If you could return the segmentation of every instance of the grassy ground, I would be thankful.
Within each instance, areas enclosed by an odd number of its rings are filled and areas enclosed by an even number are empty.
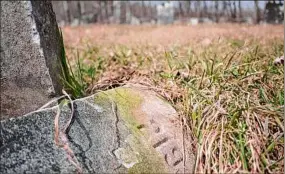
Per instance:
[[[284,54],[283,26],[209,25],[190,26],[163,26],[159,27],[149,26],[90,26],[73,28],[67,27],[63,29],[63,34],[68,58],[73,71],[81,85],[82,95],[88,95],[100,90],[104,90],[130,83],[138,83],[148,86],[166,98],[184,117],[185,129],[193,140],[193,150],[196,154],[195,172],[208,173],[213,172],[218,173],[255,172],[284,173],[284,138],[283,134],[284,128],[283,124],[284,106],[284,68],[280,66],[273,66],[273,59]]]

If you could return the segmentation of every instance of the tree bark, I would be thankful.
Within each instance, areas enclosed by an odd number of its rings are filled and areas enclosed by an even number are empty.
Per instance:
[[[227,2],[225,1],[223,1],[223,6],[222,15],[225,16],[227,15]]]
[[[82,11],[81,7],[82,9],[81,5],[81,1],[77,1],[77,7],[78,15],[79,25],[81,25],[82,19],[82,12],[81,9]]]
[[[148,5],[149,7],[148,6],[149,11],[148,16],[150,18],[152,18],[152,9],[151,2],[150,0]]]
[[[241,21],[243,17],[242,13],[241,0],[238,1],[239,13],[239,17],[240,21]]]
[[[104,6],[106,18],[108,15],[108,1],[104,1]]]
[[[196,1],[195,4],[195,14],[199,19],[201,16],[201,12],[200,5],[200,1]]]
[[[237,13],[237,9],[236,11],[237,7],[236,9],[236,3],[237,2],[233,1],[233,10],[232,17],[234,20],[235,22],[237,15],[236,16]]]
[[[208,10],[207,6],[206,1],[203,1],[203,15],[204,17],[208,17]]]
[[[258,0],[254,0],[256,13],[256,24],[259,24],[261,20],[260,11],[258,4]]]
[[[183,7],[182,8],[182,3],[183,2],[179,1],[179,16],[180,18],[184,16]]]
[[[111,16],[114,16],[114,1],[111,1]]]
[[[144,18],[145,16],[145,6],[144,1],[141,1],[142,5],[141,13],[141,17]]]
[[[230,17],[232,18],[233,11],[231,1],[228,1],[229,11]]]
[[[69,8],[69,4],[68,1],[63,1],[63,7],[65,12],[66,20],[68,24],[71,24],[71,17]]]
[[[103,20],[103,14],[102,5],[102,1],[98,1],[99,5],[99,15],[98,13],[99,20],[98,20],[101,24]]]
[[[215,20],[217,24],[219,21],[220,16],[219,11],[219,1],[217,0],[215,0],[215,17],[216,19]]]

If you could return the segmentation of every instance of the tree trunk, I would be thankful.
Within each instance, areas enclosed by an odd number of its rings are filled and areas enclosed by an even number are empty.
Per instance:
[[[215,0],[215,19],[216,17],[215,22],[218,23],[219,21],[219,16],[220,18],[219,9],[219,1],[217,0]]]
[[[200,5],[200,1],[196,1],[195,4],[195,14],[199,19],[201,16],[201,12]]]
[[[114,16],[114,1],[111,1],[111,16]]]
[[[259,24],[261,20],[260,11],[258,4],[258,0],[254,0],[256,13],[256,24]]]
[[[231,1],[228,1],[229,11],[229,13],[232,21],[232,17],[233,11]]]
[[[82,13],[81,9],[82,11],[81,6],[81,1],[77,1],[77,7],[78,15],[79,25],[81,25],[82,19]]]
[[[240,21],[241,21],[243,17],[242,13],[241,0],[238,1],[239,13],[239,17]]]
[[[180,0],[179,2],[179,16],[180,18],[184,16],[184,14],[182,6],[182,2]]]
[[[68,24],[71,24],[71,17],[69,7],[68,3],[69,5],[68,1],[63,1],[63,7],[65,12],[66,20]]]
[[[208,11],[206,1],[203,1],[203,15],[204,17],[208,17]]]
[[[104,3],[105,15],[104,20],[107,21],[108,24],[108,1],[104,1]]]
[[[102,1],[97,1],[99,4],[99,15],[98,13],[99,20],[98,20],[101,24],[103,20],[103,14],[102,5]]]
[[[126,22],[126,11],[127,13],[126,7],[126,3],[129,1],[120,1],[120,24],[125,24]]]
[[[225,1],[223,1],[223,6],[222,15],[225,16],[227,15],[227,2]]]
[[[234,20],[235,22],[236,20],[236,16],[237,18],[236,12],[237,14],[236,10],[237,12],[236,8],[237,10],[236,6],[236,2],[234,0],[233,3],[233,10],[232,17]]]
[[[148,6],[149,12],[148,14],[149,18],[153,19],[152,18],[152,9],[151,2],[150,0],[148,5],[149,7]]]
[[[141,18],[144,18],[145,14],[145,6],[144,1],[141,1],[142,5],[141,14]]]

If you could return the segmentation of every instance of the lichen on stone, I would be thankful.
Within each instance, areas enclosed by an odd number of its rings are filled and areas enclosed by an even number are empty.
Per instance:
[[[110,106],[110,102],[114,102],[117,106],[118,110],[118,113],[123,120],[126,124],[126,126],[136,132],[137,128],[139,124],[137,120],[135,118],[135,112],[140,108],[142,101],[143,103],[143,99],[137,92],[130,88],[126,88],[122,87],[98,93],[94,98],[95,102],[95,103],[99,103],[101,105],[106,106],[104,107]]]
[[[135,164],[130,168],[128,169],[128,173],[167,173],[167,170],[164,163],[163,162],[164,160],[160,154],[145,141],[144,141],[139,137],[133,136],[129,136],[127,140],[135,153],[139,162]]]
[[[167,172],[167,168],[165,166],[163,156],[156,151],[150,144],[147,139],[151,135],[143,134],[137,127],[142,124],[141,121],[141,117],[146,117],[142,111],[141,106],[144,100],[139,91],[137,91],[131,88],[121,87],[118,88],[99,93],[94,97],[95,103],[100,103],[100,105],[110,106],[110,102],[114,102],[116,105],[118,110],[118,114],[120,118],[132,133],[128,137],[125,141],[131,147],[119,148],[114,152],[120,161],[127,169],[129,173],[163,173]]]

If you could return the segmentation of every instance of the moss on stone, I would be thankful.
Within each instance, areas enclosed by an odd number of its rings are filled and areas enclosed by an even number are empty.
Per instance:
[[[159,153],[152,148],[148,148],[149,145],[146,144],[146,142],[141,140],[140,137],[131,137],[133,138],[127,140],[130,144],[133,150],[137,153],[137,157],[139,161],[139,162],[135,164],[135,165],[128,169],[128,173],[167,173],[167,168],[166,170],[165,165],[163,162],[164,160]]]
[[[97,104],[103,105],[103,107],[110,107],[110,102],[115,102],[117,106],[118,112],[120,116],[121,119],[125,122],[127,127],[133,131],[134,133],[138,133],[137,128],[138,124],[139,125],[138,121],[134,118],[135,111],[139,109],[142,102],[143,102],[143,98],[137,92],[130,88],[120,87],[122,88],[118,88],[102,92],[96,94],[94,99]]]
[[[102,92],[95,95],[95,102],[101,105],[106,105],[110,107],[110,102],[114,102],[116,103],[120,119],[122,119],[127,127],[131,130],[132,134],[127,141],[135,152],[139,161],[139,162],[134,165],[130,168],[128,170],[129,173],[164,173],[168,171],[165,166],[163,157],[153,148],[148,144],[144,136],[149,137],[149,135],[144,135],[140,132],[138,128],[137,128],[140,124],[136,117],[139,112],[137,111],[141,110],[141,105],[144,100],[142,96],[140,96],[139,92],[133,89],[124,87],[118,88]],[[142,114],[138,116],[143,116]]]
[[[137,130],[136,129],[139,124],[135,118],[134,115],[135,110],[140,108],[141,103],[143,102],[143,98],[136,92],[133,90],[129,88],[118,88],[111,91],[110,91],[112,98],[117,104],[118,110],[120,114],[120,115],[125,122],[129,124],[127,125],[132,127],[129,127],[133,129]]]
[[[105,92],[100,92],[94,95],[94,103],[99,105],[105,108],[108,108],[110,104],[110,102],[108,98],[108,94]]]

